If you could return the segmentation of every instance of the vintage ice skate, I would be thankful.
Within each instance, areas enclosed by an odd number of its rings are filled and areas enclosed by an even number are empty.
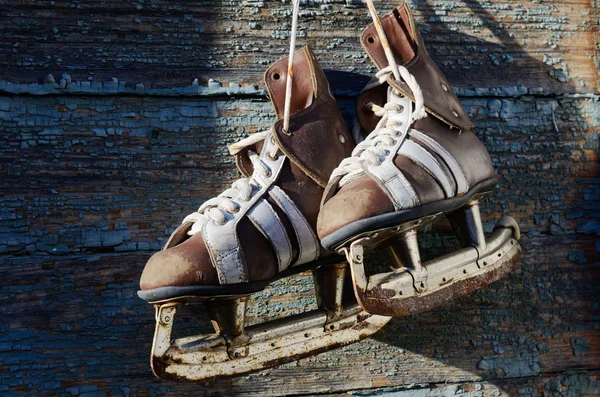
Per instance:
[[[318,220],[318,233],[324,247],[346,255],[350,265],[356,297],[363,309],[369,313],[390,316],[406,315],[431,309],[443,303],[472,292],[506,275],[516,264],[520,256],[519,227],[511,217],[504,217],[497,223],[491,236],[486,241],[477,203],[495,187],[496,181],[488,152],[474,134],[472,124],[449,84],[427,54],[408,5],[404,4],[379,21],[372,2],[367,0],[374,22],[362,34],[361,43],[380,70],[373,82],[368,85],[359,99],[357,116],[363,130],[370,133],[355,149],[351,158],[345,159],[333,173],[325,192]],[[422,264],[417,241],[417,229],[444,215],[448,217],[464,249]],[[392,270],[388,273],[368,275],[365,269],[365,252],[378,248],[385,252]]]
[[[294,53],[298,5],[296,0],[289,59],[279,60],[266,71],[265,80],[278,120],[270,130],[256,134],[230,147],[240,171],[246,176],[219,196],[205,203],[174,232],[163,250],[153,256],[147,264],[141,278],[139,296],[156,306],[156,326],[151,358],[153,373],[161,379],[195,381],[234,376],[260,370],[355,342],[376,332],[388,322],[389,318],[365,313],[355,301],[351,288],[343,295],[345,265],[343,257],[327,254],[320,246],[315,230],[321,197],[330,174],[343,158],[349,156],[355,145],[345,126],[322,70],[308,47]],[[247,327],[244,318],[249,295],[263,289],[272,281],[305,270],[312,270],[319,310]],[[207,308],[216,333],[172,340],[171,334],[177,308],[183,304]]]

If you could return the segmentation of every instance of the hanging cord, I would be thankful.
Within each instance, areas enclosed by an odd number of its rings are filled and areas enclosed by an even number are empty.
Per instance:
[[[285,100],[283,127],[283,133],[290,135],[289,128],[289,123],[291,103],[292,94],[293,72],[293,67],[296,43],[296,36],[299,10],[300,0],[293,0],[293,14],[289,55],[288,60],[288,65]]]

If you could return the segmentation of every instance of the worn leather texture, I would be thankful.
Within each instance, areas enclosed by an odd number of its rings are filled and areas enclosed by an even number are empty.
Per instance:
[[[310,72],[310,76],[303,71],[298,71],[295,78],[310,78],[314,83],[314,100],[310,106],[292,115],[290,119],[290,133],[283,132],[283,120],[278,120],[275,124],[276,139],[280,147],[292,162],[299,167],[319,185],[325,187],[332,171],[343,159],[350,156],[355,145],[334,99],[331,94],[327,80],[312,51],[306,48],[306,53]]]
[[[383,107],[387,101],[388,84],[383,84],[382,85],[378,85],[361,93],[358,98],[356,108],[357,119],[361,127],[361,132],[365,137],[372,131],[373,131],[381,118],[376,116],[374,112],[370,110],[370,104],[374,104]]]
[[[428,117],[423,119],[418,120],[414,123],[413,128],[425,134],[435,140],[451,154],[461,167],[465,175],[470,187],[484,180],[494,177],[494,171],[490,156],[487,150],[483,144],[477,137],[472,130],[460,131],[452,128],[435,118]]]
[[[275,183],[287,194],[315,231],[323,191],[330,174],[343,158],[349,156],[354,146],[336,103],[331,95],[327,81],[310,48],[306,47],[295,53],[293,91],[290,124],[291,136],[281,132],[287,73],[287,58],[282,59],[269,68],[265,74],[265,80],[278,120],[273,128],[277,133],[275,139],[280,147],[288,156]],[[143,290],[166,286],[219,285],[218,274],[212,263],[205,243],[200,233],[188,238],[186,234],[189,225],[177,230],[164,249],[151,258],[143,272],[140,284]],[[244,218],[237,224],[237,232],[250,281],[271,279],[277,272],[278,264],[273,246],[248,218]],[[299,257],[298,240],[289,218],[267,194],[265,197],[279,217],[292,244],[292,262]],[[236,155],[236,163],[244,176],[250,176],[253,168],[248,156],[248,150],[259,152],[263,146],[262,142],[245,149]]]
[[[469,130],[474,127],[452,88],[437,66],[428,55],[421,36],[416,28],[413,15],[407,3],[404,4],[380,19],[397,63],[405,66],[416,79],[423,93],[426,110],[432,115],[460,130]],[[371,24],[364,31],[361,36],[361,44],[369,56],[381,70],[389,65],[376,31],[375,26]],[[407,84],[402,81],[394,81],[391,77],[388,82],[403,94],[414,100],[414,96]],[[414,50],[414,57],[409,58]]]
[[[217,271],[212,265],[209,254],[201,234],[198,233],[179,244],[159,252],[152,256],[144,268],[140,281],[140,289],[145,290],[168,286],[219,285],[219,281]],[[253,256],[246,256],[247,266],[250,280],[263,280],[273,277],[277,270],[276,256],[270,243],[254,226],[248,219],[242,219],[237,226],[238,233],[244,235],[244,239],[240,241],[243,252],[252,252]]]

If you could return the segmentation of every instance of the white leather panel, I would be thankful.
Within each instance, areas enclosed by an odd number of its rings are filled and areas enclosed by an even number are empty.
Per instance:
[[[399,150],[399,154],[404,155],[420,166],[437,180],[443,188],[446,198],[450,198],[454,196],[454,194],[451,182],[446,174],[444,170],[434,156],[418,144],[410,140],[406,140]]]
[[[309,223],[288,195],[276,185],[271,187],[269,193],[272,198],[287,215],[293,226],[298,241],[299,249],[299,255],[297,260],[293,265],[298,265],[310,262],[315,260],[319,257],[320,244]]]
[[[421,142],[431,150],[440,156],[446,163],[450,169],[457,184],[457,194],[463,194],[469,191],[469,185],[466,179],[466,177],[461,167],[451,154],[442,146],[437,142],[422,132],[412,129],[409,134]]]
[[[409,182],[393,162],[394,157],[404,142],[409,127],[411,123],[412,103],[409,98],[403,97],[401,98],[394,95],[389,95],[389,100],[401,107],[404,111],[391,115],[389,121],[399,124],[395,128],[399,135],[394,138],[395,144],[388,146],[381,146],[389,152],[381,164],[377,165],[369,164],[365,165],[365,172],[378,182],[379,185],[384,189],[394,205],[395,209],[398,210],[415,207],[419,205],[419,201],[418,196]]]
[[[292,246],[283,224],[276,212],[267,201],[263,198],[252,209],[248,211],[247,215],[253,223],[268,239],[271,243],[276,254],[280,273],[291,265]]]
[[[233,214],[226,213],[227,223],[220,225],[211,220],[207,221],[202,230],[202,235],[205,242],[213,264],[217,271],[221,285],[248,282],[248,275],[245,258],[241,250],[236,231],[239,220],[248,213],[251,208],[262,199],[270,187],[278,177],[286,158],[280,151],[277,159],[272,159],[267,155],[273,148],[275,144],[271,141],[272,133],[265,138],[265,143],[259,159],[270,169],[270,175],[266,176],[255,170],[252,178],[257,190],[248,201],[234,200],[240,209],[237,213]]]

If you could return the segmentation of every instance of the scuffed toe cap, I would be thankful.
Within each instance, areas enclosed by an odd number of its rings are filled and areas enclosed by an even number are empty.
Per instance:
[[[325,202],[320,211],[317,223],[317,232],[320,240],[345,226],[353,222],[394,211],[394,207],[392,203],[385,193],[373,179],[366,175],[364,175],[340,189],[335,195]]]
[[[166,249],[153,255],[147,263],[143,271],[140,281],[140,289],[147,290],[169,286],[182,286],[215,285],[219,285],[218,276],[215,269],[212,265],[206,246],[201,235],[198,234],[193,236],[177,246]]]

